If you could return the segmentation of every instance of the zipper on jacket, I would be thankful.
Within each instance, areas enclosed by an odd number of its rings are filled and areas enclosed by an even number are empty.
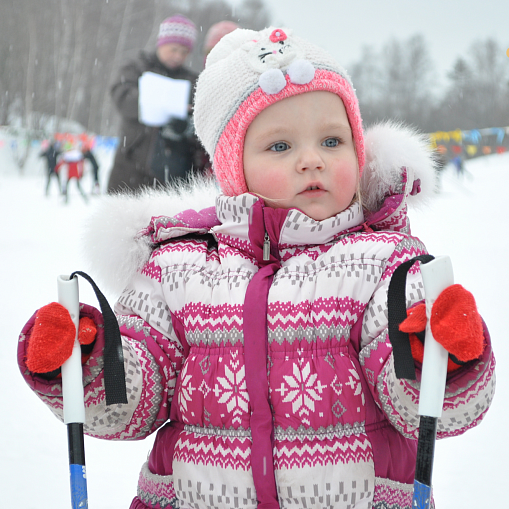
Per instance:
[[[270,260],[270,238],[267,232],[265,230],[265,235],[263,245],[263,260],[266,261]]]

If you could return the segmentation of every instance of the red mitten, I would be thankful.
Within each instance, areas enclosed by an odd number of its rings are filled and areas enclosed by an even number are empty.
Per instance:
[[[445,289],[439,296],[432,307],[431,326],[433,336],[454,358],[463,363],[480,357],[484,349],[484,338],[482,321],[477,309],[474,298],[471,293],[466,290],[460,285],[452,285]],[[399,326],[400,330],[409,334],[413,358],[422,363],[424,348],[422,341],[418,337],[416,333],[424,331],[426,324],[426,315],[425,304],[421,303],[407,311],[408,316]],[[449,358],[448,367],[449,372],[459,369],[460,365]]]
[[[484,340],[483,325],[473,295],[460,285],[456,284],[448,287],[439,295],[432,308],[431,325],[433,336],[444,348],[461,362],[467,362],[480,357],[484,349]]]
[[[423,362],[424,348],[423,341],[418,337],[416,333],[424,332],[427,320],[426,315],[426,307],[424,303],[421,303],[412,308],[407,310],[407,317],[399,326],[399,330],[400,330],[409,334],[410,344],[413,358],[421,363]]]
[[[78,336],[78,340],[81,345],[87,345],[92,343],[95,339],[97,331],[96,325],[92,319],[88,317],[83,317],[79,319]]]
[[[29,370],[35,373],[47,373],[57,369],[71,356],[75,339],[76,329],[67,309],[58,303],[54,302],[39,309],[36,315],[35,322],[28,345],[26,362]],[[97,330],[93,321],[87,317],[82,317],[79,323],[78,337],[81,344],[89,344],[94,341]]]

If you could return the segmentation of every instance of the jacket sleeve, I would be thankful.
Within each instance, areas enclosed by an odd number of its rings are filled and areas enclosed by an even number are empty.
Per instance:
[[[113,101],[118,111],[125,119],[138,121],[138,101],[139,95],[138,82],[139,78],[142,74],[141,68],[134,61],[125,65],[121,68],[117,79],[111,88],[110,93]]]
[[[160,282],[155,278],[139,273],[123,293],[115,308],[120,328],[123,349],[128,403],[106,406],[103,376],[103,364],[104,335],[102,314],[92,306],[82,305],[81,316],[90,316],[98,326],[98,332],[91,356],[83,366],[86,419],[84,430],[86,434],[100,438],[121,440],[126,439],[134,440],[144,438],[158,428],[168,419],[177,376],[184,362],[184,348],[177,337],[173,325],[173,318],[163,299]],[[35,314],[24,327],[19,339],[18,360],[21,371],[27,383],[59,419],[63,421],[62,389],[60,377],[48,380],[28,370],[25,363],[26,351],[35,319]]]
[[[394,251],[387,261],[382,277],[365,311],[361,336],[360,362],[375,401],[395,428],[405,436],[411,438],[417,438],[419,422],[418,408],[420,381],[420,365],[416,365],[416,381],[398,379],[395,374],[393,354],[388,332],[387,295],[390,279],[395,269],[403,262],[427,251],[417,239],[407,237],[395,247]],[[489,407],[494,394],[495,384],[494,367],[495,363],[488,332],[485,327],[485,349],[481,358],[466,365],[448,376],[442,417],[438,421],[437,438],[461,434],[481,421]],[[415,264],[408,274],[406,291],[407,309],[425,298],[423,285],[418,264]]]

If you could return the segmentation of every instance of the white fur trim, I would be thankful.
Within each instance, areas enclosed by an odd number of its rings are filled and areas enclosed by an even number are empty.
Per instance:
[[[82,249],[85,269],[101,288],[118,296],[136,272],[140,270],[149,257],[152,250],[149,237],[137,237],[138,232],[148,226],[152,217],[166,215],[171,217],[187,209],[201,210],[214,205],[218,190],[214,181],[210,179],[196,178],[191,184],[176,189],[172,188],[157,190],[148,189],[137,195],[120,193],[101,197],[90,214],[85,224]]]
[[[371,211],[376,210],[388,193],[400,184],[402,167],[413,169],[414,179],[419,179],[421,191],[418,195],[408,197],[408,205],[417,206],[425,203],[434,195],[436,188],[436,177],[433,152],[425,135],[421,134],[414,129],[395,122],[388,121],[374,126],[365,131],[365,140],[366,160],[361,181],[361,189],[363,200],[363,205]]]
[[[108,195],[100,198],[91,212],[85,226],[82,249],[85,264],[84,268],[106,292],[118,296],[135,273],[140,270],[149,257],[152,249],[149,238],[138,236],[139,231],[148,226],[153,216],[171,216],[188,209],[201,210],[214,205],[219,190],[213,179],[195,178],[190,185],[154,191],[149,189],[138,195],[126,194]],[[425,137],[412,129],[398,124],[388,122],[374,126],[366,131],[366,163],[361,181],[363,204],[373,210],[382,203],[385,194],[401,185],[401,167],[409,167],[409,178],[421,180],[421,194],[407,197],[410,204],[419,204],[430,198],[435,192],[435,176],[433,154]]]

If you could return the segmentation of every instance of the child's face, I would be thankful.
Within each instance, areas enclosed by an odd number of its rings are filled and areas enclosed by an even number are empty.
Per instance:
[[[358,165],[348,118],[342,100],[334,93],[317,91],[302,94],[281,100],[262,111],[249,126],[245,137],[243,161],[245,179],[249,190],[265,199],[268,205],[275,208],[297,208],[315,220],[322,220],[333,216],[347,208],[351,203],[357,188],[358,176]]]
[[[156,51],[158,58],[163,65],[170,69],[174,69],[179,67],[183,65],[190,52],[189,47],[176,43],[168,43],[162,45],[158,47]]]

